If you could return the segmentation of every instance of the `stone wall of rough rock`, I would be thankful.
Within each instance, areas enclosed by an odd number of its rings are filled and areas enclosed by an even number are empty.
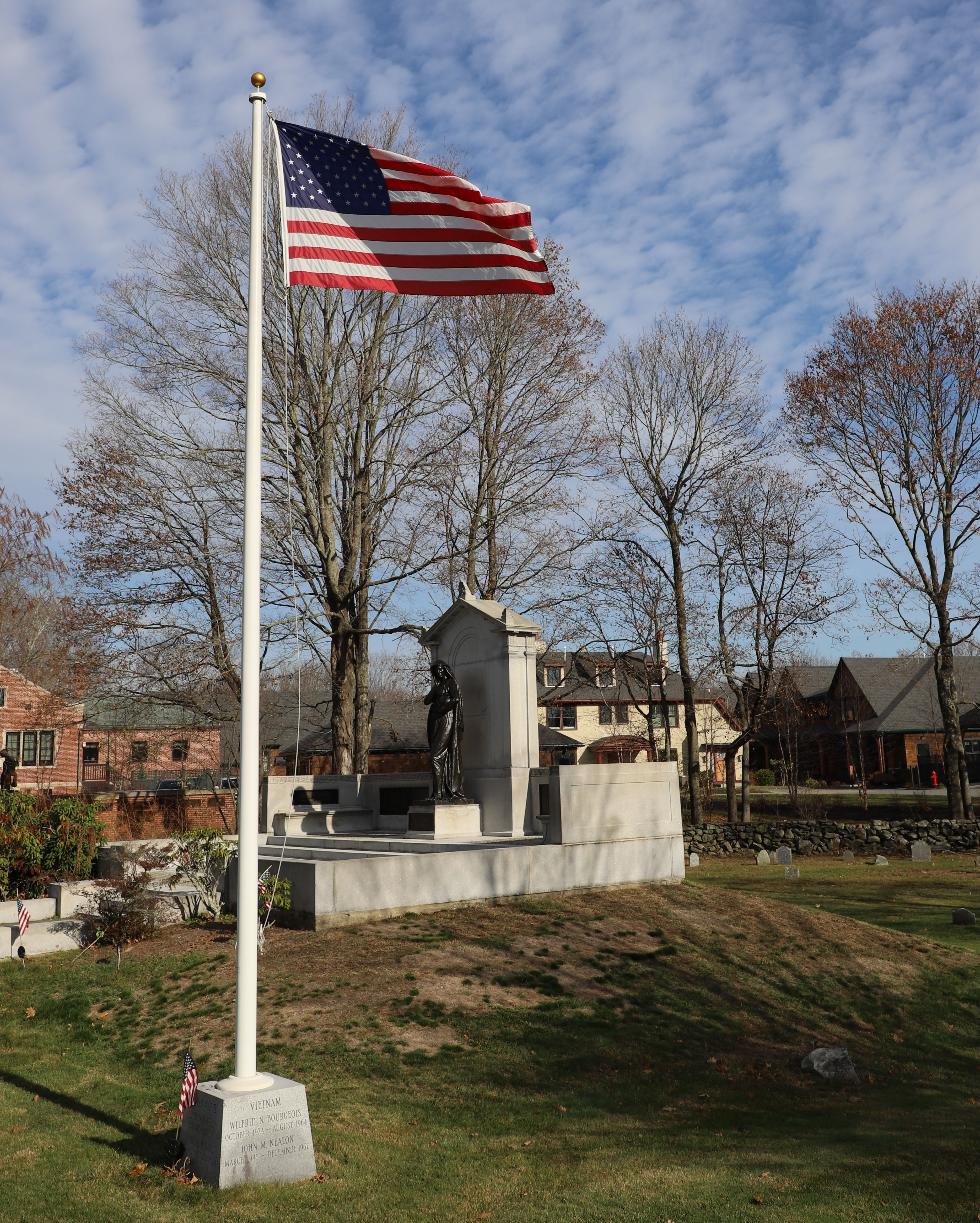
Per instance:
[[[711,824],[696,828],[684,826],[685,853],[693,850],[701,855],[721,855],[754,854],[763,849],[771,851],[782,845],[790,846],[795,855],[834,854],[844,850],[860,853],[909,856],[911,842],[923,840],[936,852],[976,852],[980,846],[980,820],[954,821],[947,819],[910,819],[899,821],[838,822],[832,821],[792,821],[751,824]]]

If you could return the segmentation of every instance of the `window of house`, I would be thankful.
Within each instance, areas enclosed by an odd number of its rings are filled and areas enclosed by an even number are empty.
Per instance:
[[[55,742],[55,733],[51,730],[47,730],[38,732],[38,765],[42,767],[52,766],[54,762]]]
[[[189,740],[179,740],[172,743],[172,761],[182,763],[187,761],[189,754]]]
[[[964,740],[964,747],[967,754],[972,755],[980,754],[980,739],[968,739],[970,738]]]
[[[620,703],[615,706],[616,719],[617,723],[624,724],[628,723],[629,719],[629,709],[628,705],[624,703]]]
[[[599,717],[598,719],[600,724],[611,724],[613,717],[613,713],[612,706],[605,704],[601,704],[599,707]]]
[[[6,703],[6,688],[0,686],[0,708],[5,707]]]
[[[5,737],[5,749],[7,753],[19,760],[20,756],[20,732],[12,731],[7,731]]]
[[[612,687],[615,683],[615,671],[613,666],[609,665],[597,665],[596,670],[596,686],[601,688]]]
[[[30,766],[36,765],[37,759],[37,743],[38,735],[36,731],[24,731],[22,737],[22,746],[21,765]]]
[[[561,666],[548,666],[545,668],[546,684],[552,687],[560,685],[563,681],[564,675],[564,668]]]
[[[99,758],[100,746],[97,741],[88,741],[83,744],[82,758],[83,764],[87,763],[92,764],[98,763]]]
[[[134,763],[145,763],[148,759],[148,741],[144,740],[133,740],[131,746],[131,761]]]
[[[547,706],[547,725],[552,728],[577,728],[577,710],[575,705],[554,703]]]
[[[675,704],[669,704],[667,709],[668,717],[668,725],[674,727],[678,727],[678,706]],[[656,727],[663,727],[663,713],[662,708],[658,705],[653,710],[652,724]]]
[[[658,753],[658,757],[661,762],[671,761],[676,762],[678,758],[678,750],[672,747],[669,752],[665,749],[659,749]]]

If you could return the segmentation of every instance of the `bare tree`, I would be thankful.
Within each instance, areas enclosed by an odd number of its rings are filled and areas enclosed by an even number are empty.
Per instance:
[[[674,623],[672,591],[657,566],[651,562],[644,550],[633,542],[606,546],[589,559],[581,574],[581,590],[578,597],[582,622],[591,640],[599,643],[616,666],[617,689],[627,693],[631,706],[644,718],[651,759],[671,759],[671,705],[668,699],[667,639]]]
[[[726,796],[729,822],[737,818],[735,766],[737,753],[753,740],[773,699],[780,671],[797,649],[810,643],[818,630],[850,605],[848,585],[840,576],[841,542],[826,526],[815,503],[812,489],[795,475],[759,461],[735,468],[717,482],[712,492],[703,547],[709,559],[716,614],[718,666],[733,696],[740,731],[725,748]],[[742,821],[751,821],[748,769],[742,764]]]
[[[895,290],[879,296],[871,313],[853,307],[836,321],[830,341],[809,354],[802,371],[787,378],[786,416],[801,454],[818,468],[841,503],[861,554],[881,568],[882,576],[871,588],[874,612],[885,625],[911,634],[932,652],[943,724],[945,765],[950,815],[959,819],[972,809],[960,724],[953,651],[974,634],[978,624],[976,545],[980,521],[980,288],[960,282],[952,286],[920,286],[913,296]]]
[[[247,142],[235,137],[195,176],[164,175],[148,211],[158,240],[133,252],[131,271],[108,288],[97,333],[85,346],[93,369],[87,391],[96,416],[61,483],[84,572],[115,636],[130,650],[140,681],[195,692],[211,677],[233,694],[237,692],[239,504],[244,398],[249,175]],[[391,630],[392,596],[401,583],[432,565],[432,551],[423,546],[423,515],[411,505],[443,441],[431,424],[442,405],[433,353],[439,300],[308,288],[283,289],[276,204],[267,216],[265,321],[265,631],[270,657],[295,618],[302,627],[304,648],[331,669],[331,730],[338,771],[364,770],[370,741],[369,633]],[[384,115],[372,124],[358,122],[349,104],[329,110],[321,101],[310,110],[309,122],[381,146],[412,151],[400,113]]]
[[[581,300],[559,246],[545,242],[544,251],[555,286],[554,296],[503,296],[460,298],[448,302],[440,324],[440,364],[450,402],[447,413],[448,436],[433,488],[446,558],[442,575],[452,594],[461,580],[483,598],[516,600],[525,611],[541,611],[562,597],[570,556],[581,541],[570,512],[577,503],[574,479],[587,469],[595,454],[595,437],[588,396],[595,374],[591,363],[603,334],[603,325]]]
[[[763,401],[759,387],[761,367],[744,340],[720,321],[696,322],[678,314],[662,316],[635,344],[621,343],[606,363],[602,387],[607,426],[618,455],[618,474],[631,495],[624,530],[634,540],[653,537],[646,553],[657,562],[673,596],[679,673],[684,694],[687,779],[691,821],[701,823],[703,806],[693,672],[689,642],[688,575],[692,551],[715,484],[734,464],[749,461],[763,442]]]
[[[98,668],[100,659],[96,643],[74,603],[70,572],[53,544],[53,517],[30,508],[24,501],[0,487],[0,657],[5,665],[17,670],[33,681],[62,694],[78,694]]]

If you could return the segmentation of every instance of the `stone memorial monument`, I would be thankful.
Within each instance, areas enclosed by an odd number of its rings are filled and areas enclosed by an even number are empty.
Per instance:
[[[775,853],[775,860],[777,864],[785,866],[791,865],[793,860],[793,855],[790,847],[784,845],[778,847]]]
[[[408,815],[408,830],[423,837],[430,834],[435,838],[478,838],[481,834],[480,807],[475,803],[468,802],[464,794],[461,755],[464,722],[462,697],[455,676],[446,662],[436,661],[431,665],[432,685],[425,699],[428,708],[427,729],[431,775],[431,792],[428,799],[411,805]]]
[[[919,840],[912,843],[911,848],[911,857],[913,861],[919,861],[930,862],[932,859],[932,853],[931,848],[927,842]]]
[[[192,1169],[205,1183],[221,1188],[247,1183],[296,1181],[314,1177],[316,1169],[305,1087],[299,1083],[272,1074],[270,1086],[258,1091],[238,1092],[224,1090],[217,1081],[199,1084],[196,1102],[187,1110],[181,1129],[181,1139],[190,1157]]]
[[[764,848],[757,853],[756,858],[757,864],[761,866],[769,865],[771,860],[768,852]]]

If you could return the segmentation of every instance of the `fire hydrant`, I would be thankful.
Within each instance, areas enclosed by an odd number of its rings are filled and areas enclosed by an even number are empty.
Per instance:
[[[939,787],[938,776],[936,770],[934,769],[931,774],[931,784],[933,788]]]

